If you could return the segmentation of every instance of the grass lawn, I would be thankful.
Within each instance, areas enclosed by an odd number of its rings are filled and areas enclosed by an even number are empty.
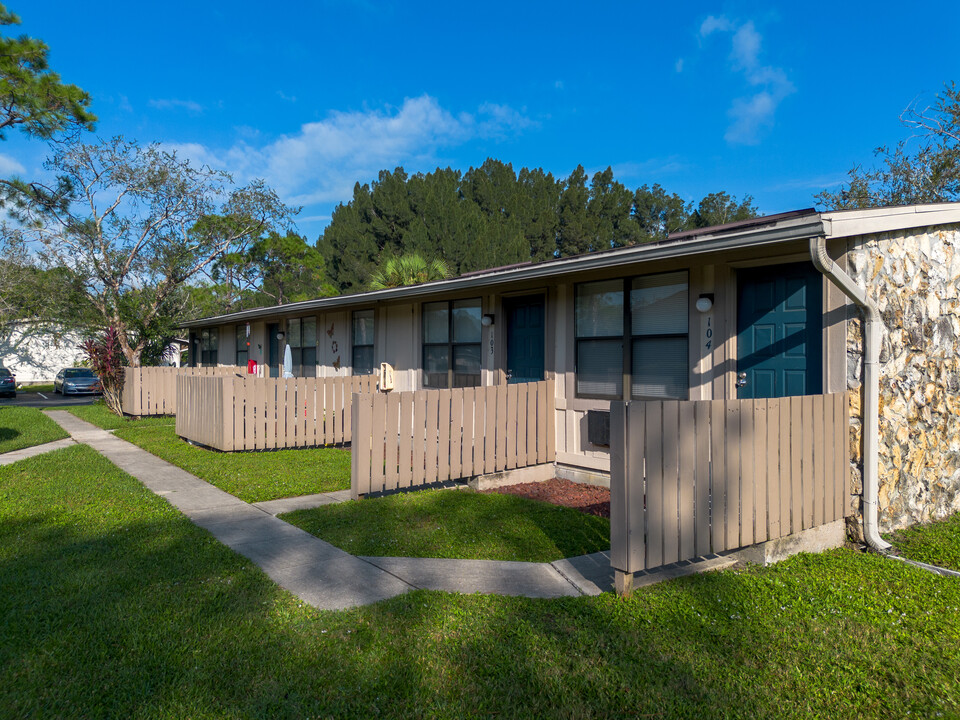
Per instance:
[[[610,521],[571,509],[512,495],[482,494],[467,490],[439,489],[399,494],[326,506],[284,514],[283,519],[355,555],[478,559],[545,562],[609,549]]]
[[[132,427],[163,426],[173,427],[175,423],[175,416],[149,416],[136,420],[116,415],[109,410],[103,400],[99,400],[89,405],[64,406],[56,409],[65,410],[79,418],[104,429],[111,430]]]
[[[197,447],[182,440],[175,434],[175,417],[146,417],[139,420],[124,419],[112,414],[101,402],[93,405],[72,407],[68,410],[78,417],[106,429],[116,430],[115,434],[247,502],[257,502],[350,488],[350,453],[346,450],[334,448],[293,449],[258,452],[227,453]]]
[[[78,446],[0,469],[0,716],[136,718],[476,717],[853,718],[956,717],[960,709],[960,583],[881,558],[845,550],[798,556],[771,568],[721,572],[662,584],[623,600],[611,596],[540,600],[418,591],[369,607],[337,613],[315,611],[273,584],[257,568],[219,543],[88,448]]]
[[[940,521],[914,526],[898,531],[885,537],[904,557],[950,569],[960,572],[960,512]]]
[[[62,430],[54,421],[44,415],[39,409],[22,407],[1,407],[0,412],[0,453],[7,452],[50,442],[68,437],[67,433]]]
[[[40,392],[53,394],[54,386],[53,382],[48,384],[36,384],[26,385],[17,388],[18,394],[19,392],[26,393],[36,393]]]

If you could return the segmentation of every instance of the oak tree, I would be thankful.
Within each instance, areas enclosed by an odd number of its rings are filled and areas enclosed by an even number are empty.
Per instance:
[[[50,183],[9,181],[6,192],[7,206],[20,224],[7,231],[40,251],[35,254],[52,267],[67,267],[82,285],[85,309],[97,315],[101,327],[115,327],[126,360],[130,366],[140,365],[144,351],[161,334],[171,332],[171,317],[176,317],[183,287],[229,250],[288,223],[293,211],[281,203],[274,192],[258,181],[244,187],[235,188],[229,175],[206,167],[197,168],[156,144],[143,146],[119,137],[104,142],[59,144],[45,166],[57,178]]]

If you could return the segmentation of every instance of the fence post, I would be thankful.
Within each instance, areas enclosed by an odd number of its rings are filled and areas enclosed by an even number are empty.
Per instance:
[[[231,451],[235,450],[234,425],[234,401],[235,391],[233,377],[222,376],[218,378],[221,395],[219,399],[222,409],[222,418],[219,429],[219,449],[225,451]]]
[[[627,443],[628,433],[628,403],[619,401],[611,403],[610,416],[610,520],[611,564],[615,571],[615,589],[618,595],[629,596],[633,588],[633,571],[629,566],[630,550],[629,483],[631,471],[628,465]]]
[[[351,498],[355,500],[362,495],[369,494],[370,489],[371,455],[370,439],[371,433],[372,395],[368,394],[353,393],[351,399],[352,408],[351,429],[353,439],[351,445]]]

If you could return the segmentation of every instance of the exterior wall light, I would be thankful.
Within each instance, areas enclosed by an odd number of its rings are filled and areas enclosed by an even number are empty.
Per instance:
[[[714,293],[705,293],[700,295],[695,305],[696,308],[699,312],[704,313],[708,312],[713,308],[714,300]]]
[[[276,336],[276,337],[279,341],[283,341],[285,337],[285,333],[283,331],[279,331]]]
[[[489,327],[494,325],[495,320],[495,316],[492,314],[484,314],[481,319],[481,323],[483,327]]]

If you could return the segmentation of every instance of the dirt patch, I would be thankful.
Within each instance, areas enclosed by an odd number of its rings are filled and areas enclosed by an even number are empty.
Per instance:
[[[486,493],[511,494],[573,508],[592,515],[609,518],[610,514],[610,490],[605,488],[555,478],[544,482],[526,483],[482,491]]]

